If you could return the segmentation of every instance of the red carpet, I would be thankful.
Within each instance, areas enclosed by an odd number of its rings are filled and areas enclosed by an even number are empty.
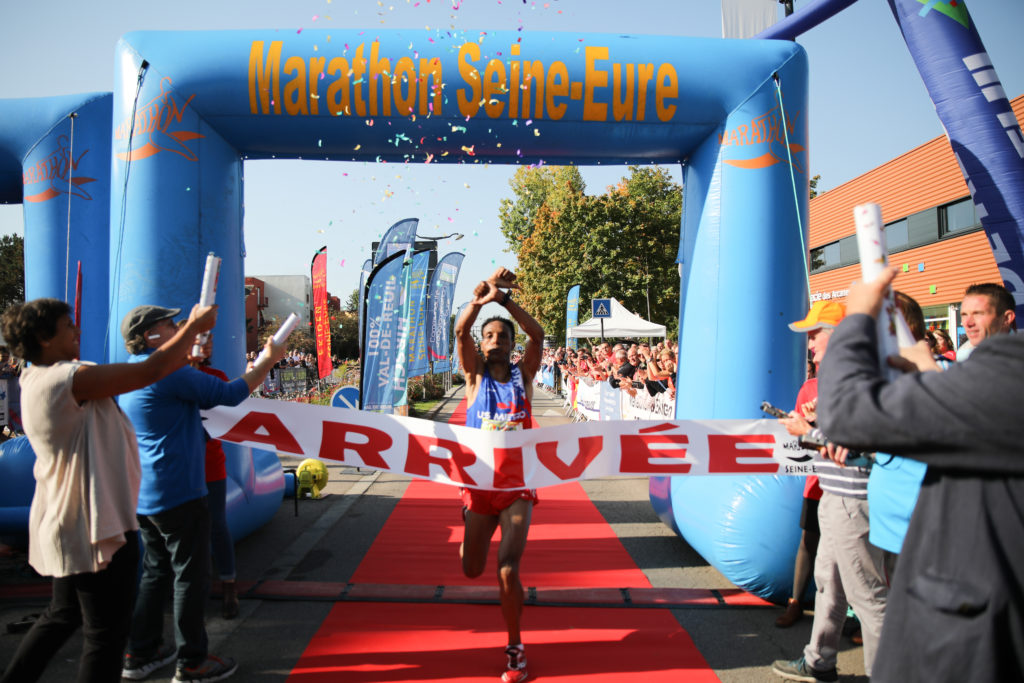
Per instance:
[[[497,605],[384,602],[337,602],[293,670],[289,682],[342,681],[354,683],[432,681],[466,683],[498,680],[504,667],[505,626]],[[667,609],[548,607],[527,605],[522,616],[530,680],[564,683],[617,683],[642,679],[646,683],[718,681],[687,634]],[[350,595],[358,595],[360,585],[377,592],[382,584],[394,585],[393,601],[444,585],[446,596],[460,593],[496,598],[496,554],[500,532],[496,532],[484,575],[474,580],[463,577],[458,552],[463,533],[458,494],[453,487],[413,480],[354,574]],[[528,589],[610,589],[615,596],[620,588],[650,588],[649,582],[577,482],[540,490],[540,504],[534,508],[527,547],[521,564],[522,584]]]
[[[539,490],[540,504],[534,508],[527,547],[521,563],[522,582],[525,587],[650,587],[649,582],[577,482]],[[491,585],[495,583],[496,557],[500,530],[492,541],[487,569],[482,577],[470,580],[462,574],[458,551],[462,538],[461,503],[453,487],[416,480],[412,482],[353,576],[352,583],[385,583],[456,586],[461,585]]]
[[[342,681],[346,683],[401,683],[417,681],[442,681],[454,683],[496,683],[504,667],[505,630],[497,606],[366,603],[338,603],[324,622],[292,672],[289,681],[304,683]],[[563,683],[620,683],[641,680],[645,683],[708,683],[719,680],[711,671],[689,637],[667,610],[645,609],[529,608],[523,613],[530,680]]]

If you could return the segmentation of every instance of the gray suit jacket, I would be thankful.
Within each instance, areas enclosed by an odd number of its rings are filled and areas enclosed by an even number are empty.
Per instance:
[[[830,439],[860,450],[880,450],[928,462],[929,468],[906,537],[889,598],[883,632],[872,678],[874,682],[941,681],[1024,681],[1024,335],[1001,335],[982,342],[968,360],[941,373],[912,374],[888,383],[880,374],[874,320],[866,315],[852,315],[842,322],[831,339],[819,380],[819,424]]]

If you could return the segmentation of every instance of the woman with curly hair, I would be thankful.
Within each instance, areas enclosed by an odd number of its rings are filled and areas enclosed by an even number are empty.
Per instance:
[[[29,362],[21,376],[23,428],[36,455],[34,470],[36,486],[29,517],[29,563],[39,574],[53,576],[52,601],[21,642],[2,678],[2,683],[37,681],[54,652],[80,627],[84,625],[84,643],[79,665],[78,681],[118,681],[131,620],[138,560],[138,523],[135,516],[140,480],[140,463],[134,429],[112,397],[150,385],[186,364],[187,352],[198,334],[211,329],[216,321],[216,307],[194,308],[188,322],[144,362],[99,365],[79,360],[80,330],[71,319],[69,306],[64,301],[43,298],[9,307],[0,320],[3,335],[14,355]],[[154,315],[166,310],[151,306]]]

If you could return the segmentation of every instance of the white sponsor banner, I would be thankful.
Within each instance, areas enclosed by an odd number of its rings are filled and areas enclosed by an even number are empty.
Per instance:
[[[750,38],[760,33],[776,23],[779,0],[722,0],[721,6],[722,18],[722,38]]]
[[[576,411],[589,420],[600,420],[600,394],[601,388],[600,383],[589,378],[583,378],[578,381],[576,396]]]
[[[675,408],[674,398],[670,398],[667,391],[652,397],[646,389],[637,389],[633,397],[627,392],[620,390],[620,413],[622,419],[631,420],[674,420]]]
[[[577,480],[615,476],[650,476],[728,474],[816,474],[815,454],[799,448],[794,437],[787,434],[777,420],[649,421],[592,421],[538,429],[503,432],[481,430],[418,419],[360,411],[340,411],[327,406],[249,398],[237,407],[219,407],[203,412],[204,425],[212,438],[307,457],[341,461],[348,465],[390,471],[442,483],[489,490],[544,487]]]

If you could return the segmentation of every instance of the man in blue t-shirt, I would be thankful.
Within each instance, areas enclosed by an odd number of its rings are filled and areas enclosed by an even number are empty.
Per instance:
[[[219,405],[238,405],[261,384],[269,369],[285,352],[285,345],[277,345],[268,339],[265,355],[252,369],[234,381],[226,382],[186,365],[153,385],[120,396],[119,405],[134,425],[138,440],[142,474],[137,513],[145,553],[142,574],[122,676],[137,681],[173,660],[178,660],[174,682],[221,680],[238,670],[234,659],[209,655],[203,612],[209,591],[210,524],[206,500],[205,467],[205,438],[199,411]],[[122,321],[121,331],[132,362],[141,362],[177,332],[173,319],[181,309],[146,305],[131,310]],[[174,591],[175,647],[163,646],[163,610],[165,594],[173,581]]]

